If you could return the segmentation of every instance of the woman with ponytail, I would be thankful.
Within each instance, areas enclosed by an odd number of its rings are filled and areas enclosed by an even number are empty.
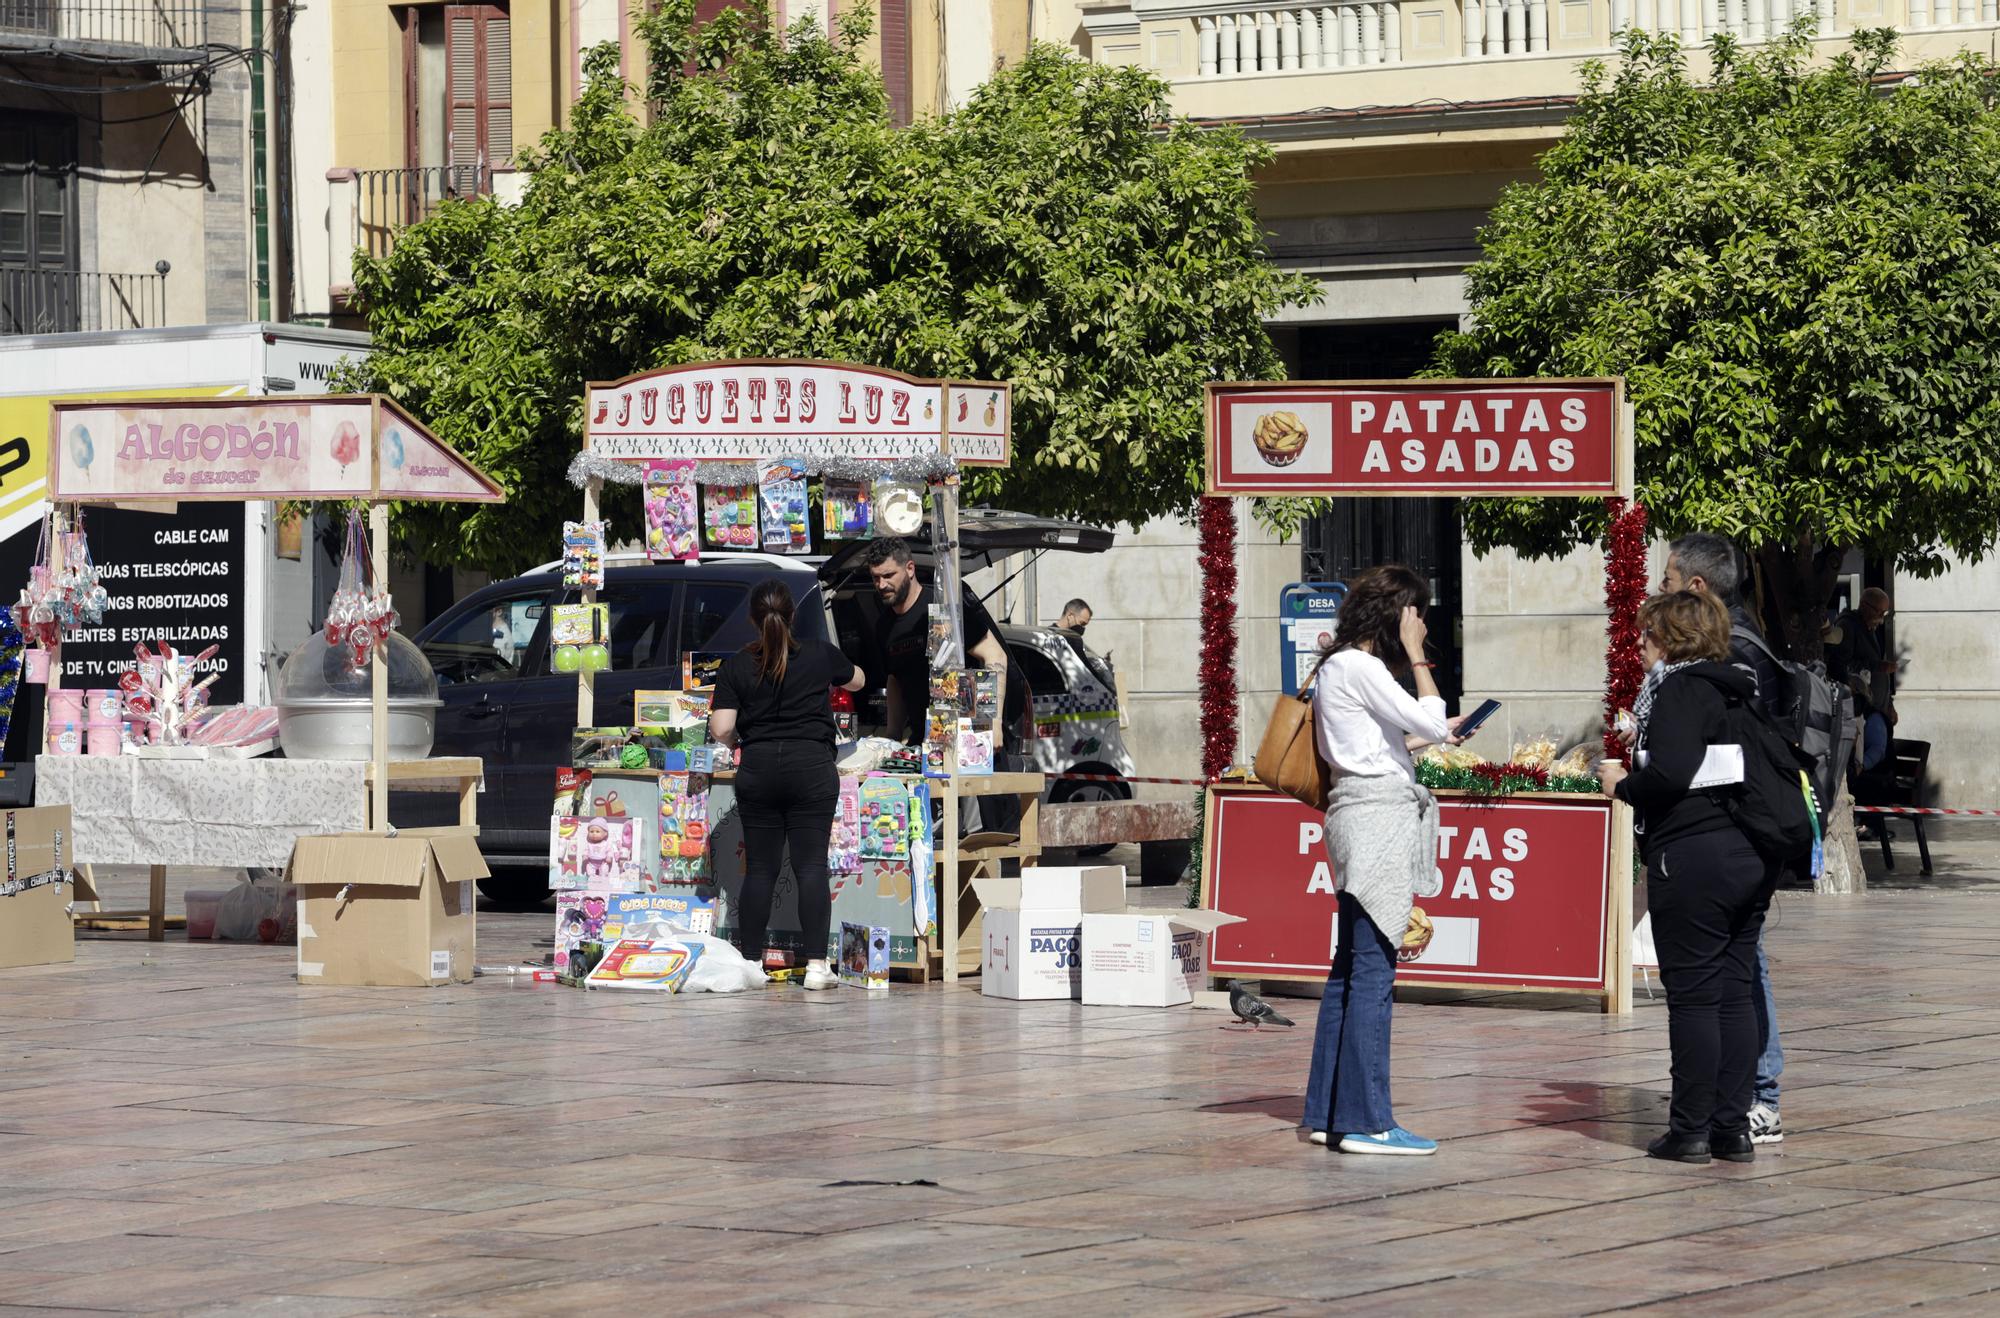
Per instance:
[[[717,681],[710,721],[711,736],[728,746],[741,747],[735,778],[736,799],[745,835],[746,875],[734,912],[736,945],[742,954],[761,965],[775,886],[787,844],[798,885],[799,917],[809,960],[803,987],[815,991],[836,988],[839,979],[826,960],[831,917],[827,851],[840,788],[833,752],[837,733],[830,702],[831,687],[857,691],[865,677],[834,645],[798,637],[793,630],[794,602],[784,582],[770,577],[751,590],[749,615],[758,637],[724,663]]]

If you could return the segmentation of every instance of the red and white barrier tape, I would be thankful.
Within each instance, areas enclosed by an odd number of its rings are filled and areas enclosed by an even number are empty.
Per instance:
[[[1046,776],[1060,779],[1101,782],[1116,782],[1155,785],[1205,786],[1205,780],[1193,779],[1150,777],[1128,777],[1120,775],[1081,773],[1059,773]]]
[[[1869,806],[1857,805],[1852,808],[1856,814],[1908,815],[1915,816],[1991,817],[2000,818],[2000,810],[1929,808],[1886,806]]]

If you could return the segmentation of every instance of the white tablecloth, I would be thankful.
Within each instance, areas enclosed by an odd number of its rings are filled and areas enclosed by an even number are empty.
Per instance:
[[[132,757],[42,756],[37,759],[36,804],[71,806],[76,863],[281,868],[289,863],[294,839],[301,836],[366,829],[365,762],[264,759],[244,760],[181,760]]]

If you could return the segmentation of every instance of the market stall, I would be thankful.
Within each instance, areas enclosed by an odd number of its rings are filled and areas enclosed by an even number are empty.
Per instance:
[[[937,605],[929,621],[930,685],[926,744],[874,764],[847,763],[831,853],[836,941],[844,924],[870,930],[897,966],[957,978],[961,912],[962,878],[958,801],[979,794],[1012,793],[1029,803],[1019,833],[989,840],[975,862],[1034,855],[1039,774],[993,774],[998,692],[968,670],[957,566],[959,469],[1009,464],[1012,396],[1007,384],[926,380],[867,367],[807,361],[737,361],[672,367],[588,388],[585,442],[570,475],[582,491],[582,518],[565,532],[565,585],[575,593],[555,614],[556,668],[578,673],[578,742],[570,781],[559,785],[552,825],[551,883],[558,891],[558,957],[568,957],[561,930],[587,926],[611,906],[594,896],[679,894],[714,907],[700,919],[726,931],[743,871],[728,757],[706,743],[707,691],[718,656],[686,656],[680,692],[640,694],[632,711],[598,709],[595,676],[609,665],[603,641],[612,622],[598,601],[609,538],[600,510],[606,481],[641,486],[646,551],[652,558],[697,561],[704,551],[812,554],[815,503],[823,542],[916,534],[930,512]],[[777,893],[770,925],[774,953],[817,958],[828,950],[799,948],[794,890],[787,876]],[[631,861],[592,862],[592,847],[631,854]],[[943,819],[941,854],[932,855],[933,824]]]
[[[1469,753],[1419,766],[1441,800],[1437,875],[1416,901],[1436,930],[1427,950],[1396,969],[1399,983],[1591,994],[1614,1014],[1630,1010],[1633,860],[1629,808],[1597,796],[1586,766],[1597,753],[1618,753],[1608,731],[1612,714],[1630,706],[1639,684],[1635,615],[1644,593],[1644,513],[1632,504],[1631,420],[1620,380],[1521,379],[1211,384],[1206,401],[1208,499],[1203,511],[1203,567],[1211,592],[1230,596],[1231,609],[1204,619],[1204,736],[1207,795],[1201,894],[1205,907],[1245,917],[1212,935],[1212,969],[1221,976],[1324,980],[1332,959],[1337,901],[1316,811],[1258,786],[1222,781],[1235,744],[1233,512],[1226,500],[1243,496],[1601,497],[1608,501],[1607,600],[1611,616],[1605,742],[1573,750],[1566,772],[1551,773],[1550,753],[1509,753],[1492,765]]]
[[[283,399],[157,399],[56,404],[51,413],[48,546],[18,610],[46,657],[47,752],[37,760],[37,804],[66,804],[74,813],[79,907],[96,905],[88,865],[145,864],[152,880],[145,912],[77,911],[80,921],[143,917],[152,940],[164,937],[166,865],[283,869],[298,838],[344,832],[387,832],[389,786],[456,792],[467,827],[483,768],[477,760],[429,758],[436,685],[419,653],[399,632],[386,588],[389,503],[408,501],[503,502],[501,488],[385,397],[339,396]],[[109,581],[144,578],[143,565],[101,565],[90,562],[84,507],[112,503],[170,514],[180,502],[343,501],[368,510],[350,516],[350,569],[322,630],[291,656],[275,683],[276,708],[208,709],[203,665],[211,654],[155,636],[121,636],[133,658],[116,669],[74,675],[94,686],[65,693],[64,638],[101,620]],[[170,601],[199,592],[199,583],[158,582],[141,588]],[[88,709],[82,728],[67,711]],[[282,744],[286,759],[265,754]]]

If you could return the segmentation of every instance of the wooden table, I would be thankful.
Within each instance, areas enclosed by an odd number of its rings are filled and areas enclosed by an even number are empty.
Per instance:
[[[483,761],[469,757],[448,757],[389,763],[388,783],[397,790],[451,792],[459,796],[460,824],[477,829],[476,798],[483,779]],[[149,859],[120,857],[102,862],[147,864],[149,873],[148,905],[143,909],[114,911],[81,908],[96,906],[99,899],[91,862],[79,863],[74,921],[79,925],[120,925],[144,921],[149,941],[162,941],[169,922],[165,912],[167,863],[154,863]],[[356,831],[373,827],[372,791],[375,771],[372,763],[359,764],[362,791],[351,818]],[[151,763],[190,766],[210,764],[256,764],[260,761],[155,760]],[[271,857],[261,854],[253,859],[222,856],[222,862],[242,861],[236,868],[263,867]],[[90,825],[86,816],[75,822],[79,838],[87,838]],[[293,829],[292,836],[339,829]],[[88,841],[77,850],[89,855]],[[207,859],[187,863],[208,865]],[[281,823],[272,828],[285,831]]]

